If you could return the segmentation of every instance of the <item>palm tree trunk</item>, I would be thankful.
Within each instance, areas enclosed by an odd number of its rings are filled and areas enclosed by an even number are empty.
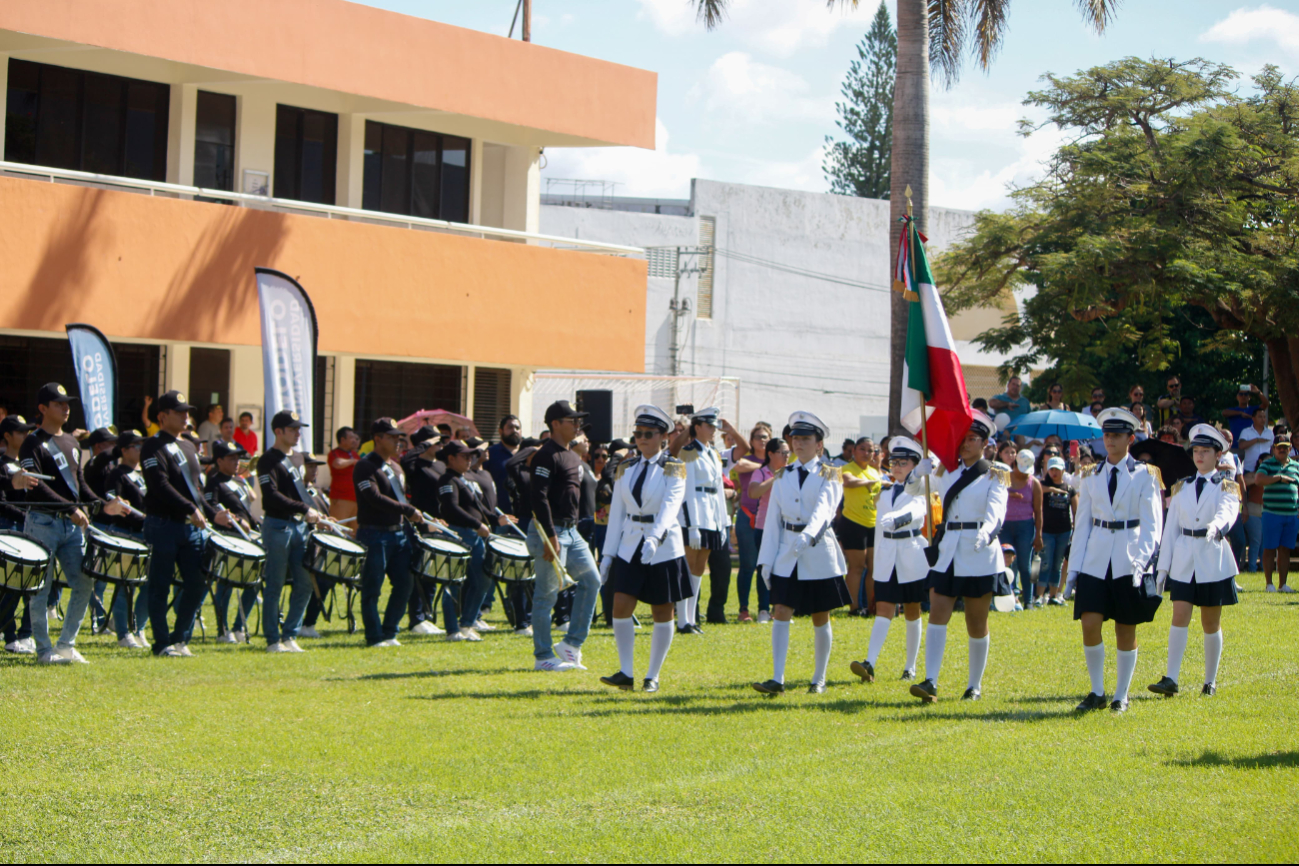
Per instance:
[[[927,203],[929,159],[929,40],[927,0],[897,0],[897,67],[893,109],[893,133],[891,159],[891,175],[890,268],[897,255],[899,219],[906,214],[906,187],[911,186],[914,218],[920,231],[927,232]],[[901,382],[907,329],[907,303],[901,294],[894,292],[891,298],[891,317],[890,386],[888,417],[890,433],[904,432],[900,425]]]

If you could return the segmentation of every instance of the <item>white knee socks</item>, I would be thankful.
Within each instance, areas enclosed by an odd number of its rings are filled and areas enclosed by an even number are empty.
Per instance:
[[[773,657],[773,679],[777,682],[783,684],[785,677],[785,668],[790,639],[790,622],[775,620],[772,623],[771,637]]]
[[[654,623],[651,640],[649,667],[646,676],[651,679],[658,679],[661,668],[667,656],[675,631],[674,623],[670,621],[661,623]]]
[[[941,671],[946,641],[947,625],[935,625],[931,623],[927,626],[926,649],[926,661],[925,678],[936,684]]]
[[[633,619],[629,617],[624,619],[614,618],[612,624],[618,651],[621,672],[628,677],[634,677],[634,653],[635,631]]]
[[[1166,675],[1175,682],[1180,682],[1180,670],[1188,640],[1188,627],[1171,626],[1169,635],[1168,658]]]
[[[887,637],[891,624],[891,620],[885,617],[877,615],[874,622],[872,629],[867,657],[867,662],[874,667]]]
[[[914,674],[921,641],[922,625],[920,619],[906,621],[906,665],[904,669]]]
[[[833,641],[831,622],[827,621],[824,625],[814,628],[814,658],[815,662],[812,682],[824,684]]]
[[[679,627],[683,628],[687,626],[697,624],[697,615],[698,597],[702,581],[702,575],[690,574],[690,580],[692,591],[691,597],[676,603],[677,623]]]
[[[969,652],[969,672],[968,687],[977,690],[981,690],[981,682],[987,663],[990,644],[990,635],[986,635],[982,638],[970,638],[968,642]]]
[[[1138,653],[1137,649],[1129,651],[1119,650],[1117,654],[1117,681],[1113,700],[1120,701],[1127,701],[1132,678],[1136,668]]]
[[[1204,635],[1205,673],[1205,685],[1216,684],[1216,678],[1223,648],[1223,635],[1220,627],[1218,632]]]
[[[1092,694],[1099,695],[1105,695],[1104,679],[1105,673],[1105,645],[1102,643],[1094,646],[1084,646],[1084,653],[1089,676],[1090,677]]]

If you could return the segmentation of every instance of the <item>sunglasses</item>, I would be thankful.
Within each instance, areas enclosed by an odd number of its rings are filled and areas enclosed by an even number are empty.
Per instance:
[[[662,434],[657,431],[634,431],[632,435],[634,439],[650,439]]]

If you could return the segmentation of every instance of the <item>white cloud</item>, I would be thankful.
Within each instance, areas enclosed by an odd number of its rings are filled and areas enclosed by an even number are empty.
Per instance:
[[[973,160],[960,158],[940,158],[931,161],[929,201],[930,205],[969,210],[989,209],[1000,210],[1010,205],[1009,191],[1013,187],[1024,186],[1042,177],[1045,163],[1065,139],[1065,135],[1054,127],[1046,127],[1027,138],[1017,138],[1014,143],[1016,156],[996,170],[986,168],[976,173],[973,168],[976,164]],[[978,160],[985,165],[988,160]]]
[[[828,121],[834,115],[834,99],[830,96],[810,96],[808,83],[799,75],[783,68],[756,62],[746,52],[732,51],[718,58],[709,69],[704,78],[687,93],[687,104],[699,103],[707,110],[709,118],[750,126],[777,121]]]
[[[848,26],[864,31],[876,11],[877,4],[869,0],[862,0],[855,11],[846,3],[831,10],[820,0],[730,0],[726,16],[719,28],[748,46],[783,58],[801,49],[822,46],[837,28]],[[690,0],[639,0],[641,6],[640,17],[651,21],[656,27],[669,36],[681,36],[691,32],[705,33],[703,23],[697,19],[696,5]]]
[[[652,151],[631,147],[601,148],[548,148],[545,155],[547,162],[542,178],[597,179],[619,183],[614,194],[626,196],[678,198],[689,198],[691,179],[701,176],[701,160],[697,154],[669,152],[670,135],[662,121],[656,118],[656,148]]]
[[[1258,40],[1271,41],[1287,53],[1299,55],[1299,15],[1262,4],[1256,9],[1239,8],[1233,11],[1224,19],[1216,23],[1199,37],[1200,41],[1242,45]]]
[[[1019,135],[1017,121],[1026,115],[1041,114],[1015,103],[986,98],[970,93],[943,92],[935,94],[931,109],[931,159],[929,200],[932,205],[963,209],[1003,208],[1009,205],[1008,188],[1027,184],[1043,176],[1043,165],[1063,140],[1062,134],[1051,125],[1026,138]]]

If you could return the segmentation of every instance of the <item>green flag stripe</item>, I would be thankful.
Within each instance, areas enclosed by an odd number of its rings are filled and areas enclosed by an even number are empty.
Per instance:
[[[928,344],[923,319],[922,304],[917,300],[909,302],[907,337],[905,355],[908,373],[907,387],[922,393],[926,399],[932,395],[929,370]],[[906,227],[910,241],[909,256],[910,290],[918,296],[920,282],[932,282],[926,257],[913,223],[909,222]],[[916,271],[923,268],[923,277]]]

